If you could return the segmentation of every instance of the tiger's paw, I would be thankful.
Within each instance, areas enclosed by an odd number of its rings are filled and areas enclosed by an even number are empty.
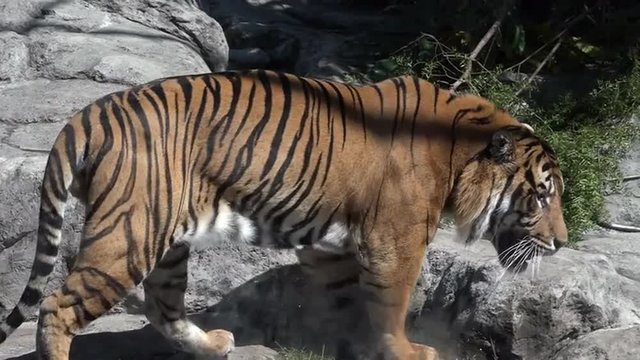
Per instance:
[[[411,348],[412,346],[413,353],[411,357],[412,360],[438,360],[439,358],[438,352],[435,348],[424,345],[413,343],[411,343]]]
[[[212,356],[220,358],[223,358],[232,351],[234,350],[235,346],[235,342],[233,334],[231,332],[224,330],[219,329],[208,331],[206,334],[208,342],[207,352]]]

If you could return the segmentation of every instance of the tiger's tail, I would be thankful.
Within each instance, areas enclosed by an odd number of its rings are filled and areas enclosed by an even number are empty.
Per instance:
[[[39,213],[39,223],[37,233],[37,241],[35,257],[28,282],[17,304],[8,315],[4,314],[0,315],[0,344],[5,341],[8,336],[24,322],[26,316],[32,315],[38,307],[49,276],[53,270],[59,250],[65,205],[79,164],[78,159],[85,157],[78,152],[87,152],[79,141],[84,141],[69,123],[63,129],[56,140],[48,158],[41,187],[41,199]]]

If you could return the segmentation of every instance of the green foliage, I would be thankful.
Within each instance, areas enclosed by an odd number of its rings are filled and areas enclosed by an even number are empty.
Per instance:
[[[637,126],[630,121],[633,115],[640,107],[640,60],[635,59],[630,72],[610,80],[598,80],[592,90],[580,96],[567,92],[557,97],[553,103],[545,105],[536,101],[534,91],[517,95],[523,82],[507,82],[501,79],[503,67],[497,66],[490,70],[482,67],[471,76],[468,82],[468,91],[484,96],[522,121],[531,124],[539,135],[550,143],[557,154],[564,177],[565,191],[563,196],[565,217],[572,242],[579,240],[584,233],[593,228],[597,221],[606,215],[604,208],[604,197],[607,191],[615,190],[621,182],[618,160],[640,133]],[[466,56],[431,39],[432,44],[426,44],[420,41],[399,53],[373,66],[368,75],[371,80],[377,81],[387,77],[407,74],[419,76],[447,88],[462,72],[455,66]]]

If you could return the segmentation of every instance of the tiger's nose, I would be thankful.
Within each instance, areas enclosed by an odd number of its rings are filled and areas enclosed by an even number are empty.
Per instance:
[[[564,246],[567,242],[567,240],[556,238],[554,238],[553,243],[556,250],[557,250]]]

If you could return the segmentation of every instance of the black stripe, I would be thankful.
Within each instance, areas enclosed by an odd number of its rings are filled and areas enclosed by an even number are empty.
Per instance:
[[[53,234],[45,233],[46,229],[41,225],[38,231],[38,239],[37,252],[50,256],[57,256],[58,252],[58,246],[53,243],[48,239],[54,237]]]
[[[124,235],[126,239],[127,243],[127,270],[129,275],[135,284],[140,283],[144,277],[137,265],[138,252],[136,240],[138,240],[134,235],[132,227],[131,214],[128,214],[124,219]]]
[[[249,167],[251,163],[254,159],[253,154],[254,146],[258,141],[266,125],[271,118],[272,98],[272,94],[271,83],[264,70],[258,70],[257,75],[265,91],[264,100],[265,111],[262,117],[254,127],[245,144],[238,150],[233,168],[231,172],[217,189],[213,204],[217,204],[226,190],[239,180],[247,167]]]
[[[282,143],[282,139],[291,110],[292,94],[290,81],[285,74],[279,74],[280,83],[281,89],[280,93],[283,98],[282,113],[275,133],[272,140],[268,157],[261,173],[260,180],[263,180],[272,168],[279,155],[279,150]]]
[[[434,91],[433,110],[435,116],[437,113],[438,101],[440,89],[437,86],[433,85],[432,86],[434,87]]]
[[[384,116],[384,99],[381,91],[377,85],[375,84],[371,87],[375,90],[378,97],[380,108],[380,118],[382,119]]]
[[[6,317],[5,323],[14,329],[19,327],[24,321],[25,319],[19,308],[15,307],[13,310],[7,318]]]
[[[91,219],[95,213],[102,205],[108,196],[113,193],[113,188],[119,179],[120,174],[124,163],[125,155],[129,150],[134,152],[137,146],[136,133],[124,107],[120,107],[112,109],[115,118],[121,130],[122,134],[120,141],[121,146],[113,173],[108,183],[103,189],[98,197],[91,205],[91,209],[87,215],[87,219]],[[133,195],[133,191],[137,176],[137,156],[131,156],[131,166],[129,176],[123,192],[118,196],[118,200],[110,209],[106,210],[104,215],[99,220],[103,221],[109,217],[115,212],[117,208],[129,201]],[[127,126],[130,127],[129,131],[131,135],[131,144],[127,144]],[[126,120],[121,116],[126,115]]]
[[[60,158],[60,154],[57,148],[53,148],[50,154],[49,159],[50,165],[48,173],[49,184],[54,196],[61,201],[66,201],[68,196],[65,184],[64,183],[64,175],[62,163],[62,159]]]
[[[77,165],[78,165],[76,157],[76,136],[75,131],[71,125],[67,124],[62,130],[65,134],[65,145],[66,156],[69,162],[74,173],[76,173],[78,169]],[[63,187],[67,188],[65,187],[63,181]]]
[[[114,143],[113,134],[109,118],[106,111],[106,103],[112,104],[112,99],[108,102],[104,102],[99,108],[99,114],[98,118],[100,126],[102,126],[104,134],[103,140],[99,150],[92,164],[89,169],[87,176],[87,184],[90,186],[93,182],[95,175],[95,173],[102,163],[107,155],[112,150]],[[88,207],[91,208],[92,204]]]
[[[296,181],[296,184],[300,183],[308,168],[313,154],[313,150],[314,128],[312,123],[309,127],[309,136],[306,144],[304,153],[303,158],[303,163],[298,177]],[[305,107],[302,116],[302,120],[306,125],[306,120],[313,111],[316,104],[316,98],[309,92],[313,90],[309,88],[309,85],[306,79],[301,79],[301,83],[304,96],[304,101]],[[309,108],[309,103],[311,100],[311,108]],[[304,125],[300,127],[304,130]]]
[[[527,181],[530,185],[531,187],[536,188],[536,182],[532,171],[530,168],[525,171],[525,177]]]
[[[231,123],[233,123],[235,119],[235,115],[241,95],[242,91],[242,78],[236,76],[232,77],[227,77],[231,84],[231,93],[227,95],[231,97],[229,108],[225,116],[226,120],[225,125],[219,137],[219,144],[222,144],[223,138],[224,140],[229,131]]]
[[[28,285],[24,290],[24,291],[19,301],[21,303],[31,307],[37,305],[42,295],[41,291]]]
[[[42,261],[41,260],[36,258],[32,271],[34,275],[42,277],[47,275],[51,273],[52,272],[54,268],[54,264]]]
[[[88,210],[86,216],[87,219],[91,219],[95,213],[100,207],[106,198],[111,192],[118,179],[119,174],[123,163],[124,149],[122,149],[125,143],[127,137],[123,120],[116,110],[113,102],[108,102],[114,115],[122,133],[120,141],[121,143],[121,150],[118,155],[115,165],[109,166],[109,169],[113,169],[113,174],[110,178],[108,183],[103,187],[102,191],[88,206]],[[101,109],[100,120],[105,132],[103,144],[99,152],[93,165],[89,169],[90,172],[88,185],[91,187],[95,173],[100,166],[105,156],[113,149],[113,135],[109,117],[107,113],[107,107]]]
[[[449,158],[449,180],[448,187],[453,181],[453,169],[454,171],[453,162],[454,154],[457,136],[456,135],[456,129],[459,122],[468,112],[473,111],[473,109],[459,109],[456,113],[453,119],[451,127],[451,146]]]
[[[87,106],[82,112],[81,120],[81,124],[84,132],[84,141],[85,141],[82,161],[85,163],[89,155],[90,149],[90,145],[92,137],[92,127],[90,121],[90,113],[92,106]]]
[[[491,201],[492,197],[490,192],[488,197],[479,216],[475,218],[472,222],[469,236],[477,233],[480,229],[481,222],[485,218],[490,215],[489,212],[489,208]],[[493,174],[491,180],[491,184],[490,189],[492,190],[495,183],[495,174]],[[469,242],[469,237],[465,242]],[[480,234],[481,237],[484,234]]]
[[[346,112],[344,99],[343,97],[337,86],[331,82],[327,82],[327,84],[333,88],[336,94],[336,96],[338,100],[338,107],[340,111],[341,122],[343,131],[343,137],[342,148],[343,150],[346,143]]]
[[[367,140],[367,134],[366,119],[364,107],[361,96],[358,90],[352,87],[353,86],[346,85],[348,90],[350,91],[354,100],[353,104],[354,106],[354,117],[359,111],[362,126],[362,130],[365,144]],[[355,108],[355,104],[356,100],[358,108]]]
[[[419,81],[417,77],[412,77],[415,88],[416,103],[412,121],[410,146],[412,157],[414,157],[414,149],[415,129],[421,103],[421,94],[420,85]],[[437,94],[436,97],[437,99]]]
[[[392,79],[392,83],[394,86],[396,94],[395,111],[392,124],[391,135],[391,144],[395,143],[394,142],[396,133],[399,125],[400,117],[400,104],[402,100],[401,91],[401,81],[397,78]]]
[[[446,100],[446,104],[449,104],[450,103],[458,97],[453,93],[450,92],[449,95],[448,99]]]

